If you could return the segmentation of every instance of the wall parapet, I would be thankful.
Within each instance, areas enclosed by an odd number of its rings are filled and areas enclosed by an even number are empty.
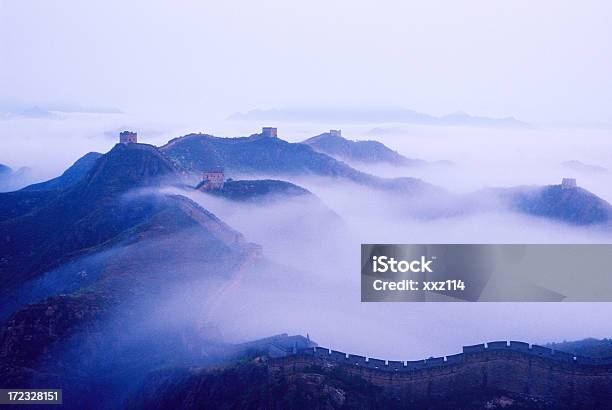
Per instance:
[[[494,341],[475,345],[464,346],[461,353],[438,357],[431,357],[423,360],[407,361],[387,360],[345,353],[319,346],[297,350],[296,355],[305,355],[320,358],[331,362],[392,372],[403,371],[408,371],[445,366],[453,366],[462,364],[474,357],[484,354],[497,354],[501,352],[513,352],[535,358],[539,358],[565,364],[591,366],[612,365],[612,357],[604,358],[596,358],[577,356],[569,353],[548,348],[540,345],[517,341]]]

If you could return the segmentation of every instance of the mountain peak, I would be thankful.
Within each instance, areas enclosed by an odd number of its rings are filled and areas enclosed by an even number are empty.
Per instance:
[[[155,184],[165,177],[178,173],[177,169],[172,162],[161,153],[155,146],[144,144],[117,144],[109,152],[98,159],[86,178],[83,182],[85,190],[82,194],[93,193],[97,195],[126,191],[133,188]]]
[[[557,220],[576,225],[584,225],[607,224],[612,220],[612,207],[608,202],[583,188],[577,187],[569,189],[559,185],[549,185],[540,187],[522,187],[495,189],[502,195],[502,199],[507,200],[511,208],[525,214]]]

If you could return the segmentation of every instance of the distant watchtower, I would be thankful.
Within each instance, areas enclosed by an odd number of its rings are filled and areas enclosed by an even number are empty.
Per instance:
[[[329,130],[329,134],[332,136],[337,137],[341,137],[341,130],[337,129],[339,130],[330,129],[332,130]]]
[[[204,171],[202,181],[195,188],[202,191],[206,191],[214,189],[222,189],[224,185],[225,179],[224,170],[220,168],[215,168]]]
[[[137,133],[135,132],[128,131],[124,131],[120,133],[120,143],[124,144],[137,143]]]
[[[563,178],[561,183],[562,189],[574,189],[577,187],[576,180],[577,179],[571,178]]]
[[[275,127],[263,127],[262,130],[262,136],[265,137],[272,137],[276,138],[277,136],[277,128]]]

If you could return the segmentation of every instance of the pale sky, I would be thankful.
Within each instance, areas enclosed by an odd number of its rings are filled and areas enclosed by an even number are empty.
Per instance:
[[[348,0],[170,1],[62,1],[0,0],[0,103],[62,104],[115,107],[129,113],[214,118],[257,108],[322,107],[402,107],[438,115],[461,110],[474,115],[513,116],[528,122],[612,122],[612,3],[608,1],[512,0],[501,1],[485,0],[459,1]]]

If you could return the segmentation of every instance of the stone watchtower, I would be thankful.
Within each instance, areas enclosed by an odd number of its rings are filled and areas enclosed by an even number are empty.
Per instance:
[[[222,189],[224,185],[225,180],[225,176],[223,168],[212,168],[203,172],[202,180],[196,187],[197,190],[206,191],[216,189]]]
[[[575,189],[577,186],[576,179],[572,178],[563,178],[561,183],[562,189]]]
[[[120,132],[120,143],[124,144],[137,143],[137,134],[136,132],[126,131],[128,130]]]
[[[263,127],[262,130],[262,136],[265,137],[272,137],[276,138],[277,136],[277,128],[275,127]]]
[[[339,130],[330,129],[332,130],[329,130],[329,134],[332,136],[337,137],[341,137],[341,130],[337,129]]]

